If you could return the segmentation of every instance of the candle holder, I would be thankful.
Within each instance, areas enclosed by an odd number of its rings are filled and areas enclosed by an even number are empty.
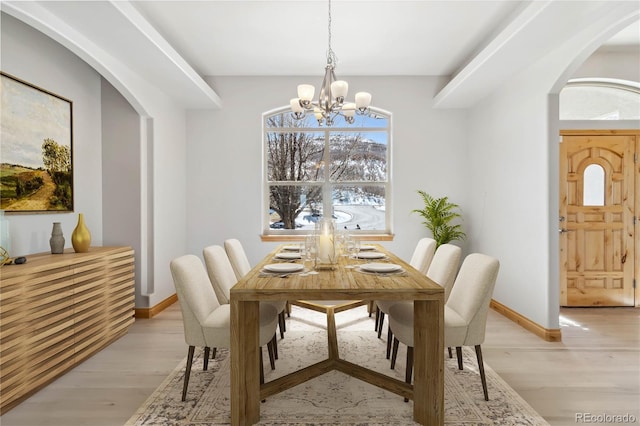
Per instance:
[[[336,269],[338,262],[338,254],[336,248],[336,225],[334,220],[324,218],[315,223],[316,225],[317,261],[316,264],[316,269]]]

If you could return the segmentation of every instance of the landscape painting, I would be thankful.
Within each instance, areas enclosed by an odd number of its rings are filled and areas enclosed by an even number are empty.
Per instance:
[[[0,89],[0,176],[1,208],[6,213],[65,212],[73,211],[72,119],[72,102],[5,73],[0,73],[1,80]]]

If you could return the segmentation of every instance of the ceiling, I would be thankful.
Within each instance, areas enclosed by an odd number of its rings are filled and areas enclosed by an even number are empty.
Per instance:
[[[211,107],[221,101],[203,79],[207,76],[267,76],[322,75],[328,46],[328,2],[315,0],[157,1],[1,1],[2,10],[47,34],[73,51],[107,77],[122,65],[192,108]],[[474,84],[473,96],[480,96],[494,85],[570,38],[595,19],[617,9],[623,10],[620,15],[635,15],[626,29],[610,38],[601,48],[614,51],[640,49],[640,1],[542,1],[472,0],[466,1],[332,0],[332,48],[337,57],[337,76],[399,76],[449,76],[458,91],[467,84]],[[463,90],[457,99],[471,99]],[[482,78],[469,79],[470,72]],[[452,101],[454,107],[465,106]]]
[[[141,13],[201,75],[321,75],[325,64],[328,45],[328,1],[266,1],[142,1],[133,3]],[[339,75],[453,75],[480,48],[490,42],[528,2],[508,1],[347,1],[333,0],[331,7],[332,47],[338,59],[337,71]],[[618,48],[632,44],[640,47],[640,23],[611,39],[609,45]]]

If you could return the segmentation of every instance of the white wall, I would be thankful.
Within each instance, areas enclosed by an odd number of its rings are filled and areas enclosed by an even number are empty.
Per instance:
[[[559,327],[558,176],[559,129],[557,92],[603,41],[629,24],[628,18],[620,19],[620,15],[603,17],[571,40],[559,46],[538,62],[505,82],[501,88],[479,103],[470,111],[469,132],[469,180],[472,184],[470,202],[474,211],[483,211],[482,216],[471,216],[473,233],[471,250],[483,252],[497,257],[502,263],[493,298],[549,330]],[[600,68],[604,72],[615,69],[612,65],[598,65],[595,60],[584,67],[583,72]],[[637,74],[637,63],[626,71],[616,71],[616,76]],[[624,60],[619,66],[628,67],[630,62]]]
[[[83,61],[55,42],[10,16],[1,13],[1,59],[2,71],[73,101],[73,140],[72,145],[74,185],[74,213],[36,214],[5,214],[10,229],[12,256],[50,251],[49,241],[53,222],[61,222],[65,239],[65,248],[71,247],[71,234],[77,223],[77,213],[84,213],[86,224],[92,235],[92,245],[101,245],[103,238],[102,231],[101,112],[100,104],[101,92],[100,76]]]
[[[598,50],[585,61],[584,61],[571,77],[572,78],[604,77],[620,79],[639,82],[640,76],[640,50],[634,50],[614,51]]]
[[[135,110],[105,82],[104,112],[101,89],[102,78],[95,70],[69,50],[34,29],[3,13],[1,25],[1,58],[3,71],[72,100],[73,106],[74,213],[54,214],[7,215],[13,256],[50,251],[49,240],[53,221],[61,221],[66,240],[66,247],[71,247],[70,236],[77,222],[77,212],[84,212],[86,223],[92,234],[92,245],[129,245],[136,248],[136,308],[152,307],[175,293],[168,265],[170,260],[186,252],[186,180],[185,111],[158,88],[150,85],[142,78],[131,73],[124,64],[112,64],[108,79],[121,78],[110,83],[127,91],[125,98],[135,100]],[[125,206],[122,210],[117,209],[118,202]],[[135,114],[141,115],[135,124]],[[110,233],[103,239],[104,232]]]
[[[290,97],[295,95],[296,85],[305,82],[320,85],[322,75],[310,77],[221,77],[210,79],[209,83],[223,100],[222,109],[217,111],[189,111],[187,124],[188,134],[187,180],[189,252],[200,255],[204,246],[223,243],[226,238],[237,238],[241,240],[252,264],[261,259],[275,244],[260,242],[261,224],[262,141],[261,113],[287,104]],[[466,132],[466,112],[453,110],[443,111],[432,110],[431,103],[436,90],[444,82],[437,78],[401,77],[354,77],[340,76],[349,82],[351,94],[365,89],[373,94],[373,105],[391,112],[393,116],[392,166],[393,170],[393,224],[395,240],[384,244],[404,258],[409,259],[418,238],[429,235],[418,215],[409,213],[412,209],[424,207],[416,189],[422,189],[437,196],[448,195],[452,201],[460,203],[468,216],[477,213],[466,208],[467,182],[461,159],[465,156]]]
[[[104,245],[122,245],[124,241],[133,248],[136,254],[142,253],[141,228],[141,178],[140,174],[141,152],[140,118],[138,114],[119,92],[105,80],[101,79],[102,86],[101,95],[102,119],[102,166],[103,182],[102,186],[103,198],[103,223]],[[135,275],[137,301],[135,306],[142,306],[143,301],[140,297],[142,290],[140,273]],[[141,271],[141,260],[139,255],[135,257],[135,271]]]

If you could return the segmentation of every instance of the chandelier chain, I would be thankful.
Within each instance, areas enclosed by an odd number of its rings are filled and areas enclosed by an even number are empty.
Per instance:
[[[336,65],[336,56],[331,46],[332,35],[331,26],[332,22],[331,7],[331,0],[328,0],[328,46],[327,59],[327,63],[331,65]]]

